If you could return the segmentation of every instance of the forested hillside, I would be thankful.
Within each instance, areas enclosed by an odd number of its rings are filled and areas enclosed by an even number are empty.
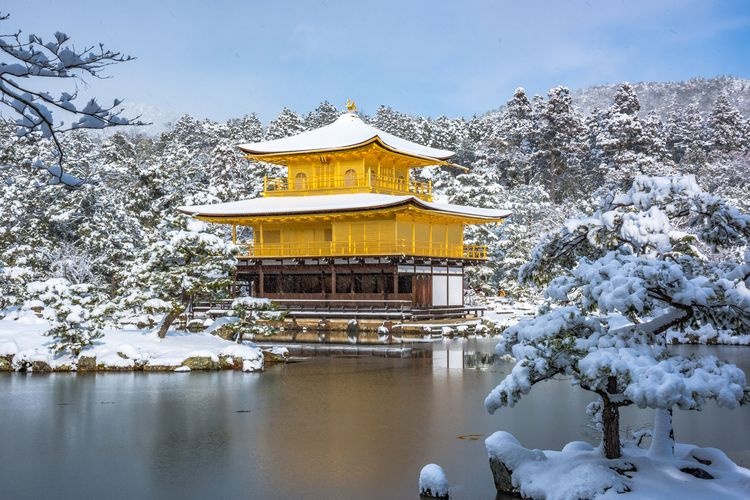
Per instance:
[[[217,252],[215,236],[229,242],[225,226],[190,224],[175,212],[175,206],[233,200],[258,196],[265,175],[281,175],[276,167],[245,160],[235,146],[241,142],[282,137],[330,123],[342,112],[326,101],[313,111],[303,115],[286,108],[265,127],[254,114],[221,123],[184,116],[167,132],[157,136],[140,135],[133,127],[103,138],[80,131],[63,134],[67,172],[86,180],[79,188],[51,184],[48,171],[35,167],[37,160],[54,161],[49,142],[34,136],[16,137],[13,124],[0,123],[0,249],[1,311],[30,299],[27,283],[57,280],[67,285],[85,285],[83,308],[120,321],[166,311],[162,282],[180,282],[174,289],[181,297],[208,289],[197,267],[191,276],[187,266],[201,250]],[[750,124],[747,111],[747,81],[723,78],[712,80],[695,80],[681,84],[624,84],[574,93],[563,87],[552,88],[546,96],[530,96],[519,88],[498,111],[470,119],[411,117],[383,105],[365,119],[379,128],[416,142],[457,151],[455,162],[470,168],[468,174],[456,169],[427,168],[418,175],[431,179],[440,198],[448,202],[510,209],[515,213],[503,226],[473,228],[467,240],[490,244],[492,258],[469,277],[472,293],[524,295],[534,291],[516,285],[517,270],[540,235],[576,212],[585,212],[606,187],[627,187],[636,175],[694,174],[703,190],[723,196],[744,209],[750,208]],[[49,302],[53,288],[32,298]],[[195,238],[192,250],[183,244],[187,237]],[[649,98],[645,107],[638,93],[642,90]],[[231,248],[220,250],[231,258]]]

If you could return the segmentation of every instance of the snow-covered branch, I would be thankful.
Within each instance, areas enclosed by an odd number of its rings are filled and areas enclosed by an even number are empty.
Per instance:
[[[0,34],[0,108],[15,116],[16,136],[21,137],[38,134],[52,141],[57,152],[57,165],[49,169],[50,175],[59,183],[67,184],[64,177],[65,151],[59,135],[75,129],[101,129],[116,126],[146,124],[137,117],[132,119],[123,117],[122,101],[116,98],[111,105],[101,105],[94,97],[82,104],[78,102],[77,86],[70,92],[63,92],[57,97],[45,90],[45,79],[73,79],[85,84],[84,77],[106,78],[102,71],[109,66],[133,60],[133,57],[106,49],[101,44],[77,49],[66,33],[56,32],[48,42],[33,33],[23,38],[21,30],[11,34]],[[8,15],[0,16],[0,21],[8,20]]]

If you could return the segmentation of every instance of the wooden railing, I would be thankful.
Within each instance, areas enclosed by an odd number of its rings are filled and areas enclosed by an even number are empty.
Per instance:
[[[363,176],[329,176],[317,177],[313,176],[302,179],[296,179],[265,177],[263,195],[268,196],[300,195],[308,193],[313,194],[321,194],[339,191],[346,192],[356,192],[369,191],[390,194],[410,194],[431,202],[432,197],[432,187],[431,182],[422,182],[400,178],[371,174]]]
[[[405,240],[393,241],[385,241],[341,242],[311,241],[307,242],[279,243],[265,243],[261,245],[256,245],[252,243],[238,244],[241,249],[239,257],[340,257],[376,256],[393,255],[407,255],[431,257],[461,258],[475,260],[487,260],[487,245],[440,244],[412,243]]]

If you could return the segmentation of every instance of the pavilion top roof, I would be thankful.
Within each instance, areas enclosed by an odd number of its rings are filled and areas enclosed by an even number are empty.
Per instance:
[[[355,112],[351,111],[341,115],[336,121],[328,125],[289,137],[274,140],[238,145],[241,150],[251,156],[259,158],[293,154],[318,153],[348,150],[376,142],[382,147],[393,152],[426,160],[433,160],[437,163],[444,162],[455,154],[451,151],[438,149],[418,144],[380,130],[363,122]]]

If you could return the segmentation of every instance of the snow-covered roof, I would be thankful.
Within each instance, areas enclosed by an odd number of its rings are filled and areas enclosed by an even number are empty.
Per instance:
[[[427,159],[446,160],[455,154],[451,151],[438,149],[425,146],[406,140],[380,130],[365,123],[353,112],[342,114],[334,123],[289,137],[273,140],[239,145],[240,149],[248,154],[260,156],[294,153],[319,152],[347,149],[378,141],[382,146],[395,152]]]
[[[442,213],[488,220],[488,221],[504,219],[510,215],[510,211],[498,209],[489,209],[430,202],[408,195],[403,196],[367,193],[316,196],[276,197],[258,198],[217,204],[177,207],[180,212],[199,217],[230,217],[284,215],[354,211],[394,207],[411,204],[421,208]]]

